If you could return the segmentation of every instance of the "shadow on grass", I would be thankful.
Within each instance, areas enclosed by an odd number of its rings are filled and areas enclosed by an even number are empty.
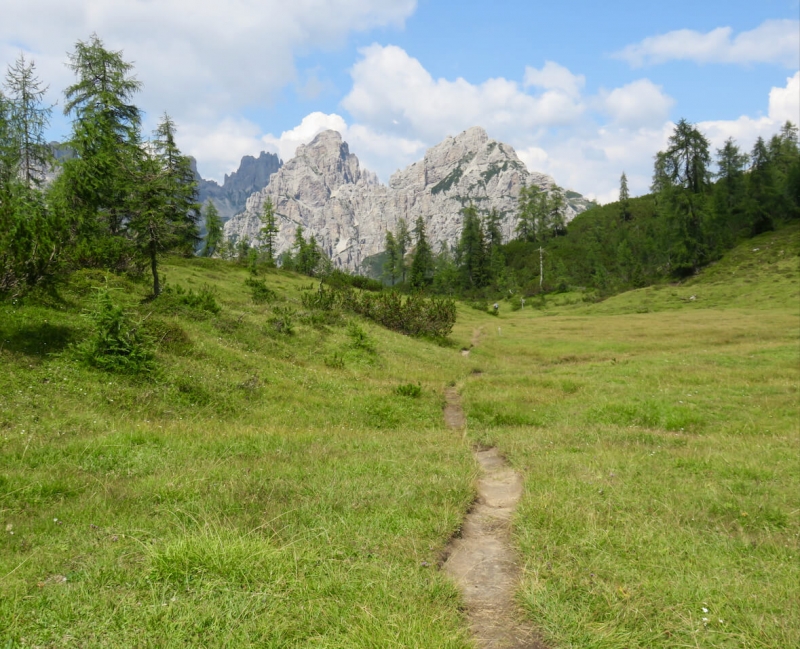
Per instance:
[[[34,325],[24,326],[10,330],[0,330],[0,350],[6,350],[10,352],[35,357],[43,357],[50,354],[62,351],[74,338],[74,331],[68,327],[60,325],[54,325],[47,323],[40,323]]]

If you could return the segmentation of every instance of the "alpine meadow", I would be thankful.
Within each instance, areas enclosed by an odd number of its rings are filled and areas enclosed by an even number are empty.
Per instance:
[[[800,648],[800,151],[797,122],[783,119],[769,134],[713,146],[710,125],[678,118],[653,151],[649,192],[636,192],[620,168],[618,201],[588,198],[525,166],[530,159],[475,125],[449,136],[384,184],[348,148],[365,142],[366,125],[303,131],[293,158],[249,157],[222,183],[202,179],[196,161],[181,150],[182,123],[163,110],[152,124],[139,103],[146,89],[128,55],[94,34],[75,43],[64,62],[73,79],[53,106],[35,60],[23,53],[8,64],[0,96],[0,647],[165,647],[519,649]],[[523,86],[580,92],[567,69],[528,72]],[[50,142],[51,123],[64,121],[69,133]],[[387,137],[381,146],[402,148],[400,136]],[[432,97],[451,81],[432,80]]]

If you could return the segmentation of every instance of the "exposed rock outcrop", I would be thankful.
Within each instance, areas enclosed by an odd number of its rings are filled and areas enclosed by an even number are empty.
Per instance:
[[[196,162],[192,157],[191,162],[193,171],[198,182],[198,201],[204,205],[209,201],[213,201],[221,217],[224,221],[241,212],[245,209],[247,198],[255,192],[262,190],[268,183],[272,175],[280,169],[282,163],[276,154],[262,152],[257,158],[250,156],[244,156],[237,171],[225,175],[223,184],[219,185],[216,181],[203,179],[197,171]]]
[[[308,145],[299,146],[295,157],[284,164],[265,188],[249,197],[244,211],[224,224],[227,238],[256,240],[261,225],[258,216],[267,197],[271,198],[281,219],[276,248],[280,253],[291,248],[297,225],[312,233],[336,266],[357,271],[365,259],[383,251],[387,229],[395,233],[400,219],[405,219],[411,228],[419,215],[423,217],[429,239],[437,251],[442,243],[453,246],[457,243],[462,227],[461,209],[472,201],[482,213],[495,208],[502,216],[503,236],[510,240],[516,226],[516,211],[520,186],[532,184],[548,189],[554,185],[553,179],[545,174],[529,172],[510,146],[489,139],[483,128],[474,127],[429,149],[424,158],[392,176],[388,186],[380,184],[375,175],[363,169],[337,131],[324,131]],[[590,202],[571,191],[568,195],[567,221],[586,208]]]

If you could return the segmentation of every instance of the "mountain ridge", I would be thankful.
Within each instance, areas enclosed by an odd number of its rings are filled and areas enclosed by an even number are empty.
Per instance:
[[[225,175],[221,186],[218,181],[203,179],[198,170],[196,160],[190,156],[191,167],[198,184],[198,202],[205,206],[209,201],[213,202],[224,222],[245,209],[247,197],[267,186],[271,176],[284,164],[276,154],[262,151],[258,157],[247,155],[243,156],[237,170]]]
[[[428,149],[423,158],[392,175],[387,185],[381,184],[373,172],[361,168],[358,159],[338,132],[330,130],[318,134],[311,143],[298,147],[296,156],[285,163],[270,179],[266,187],[250,196],[243,211],[225,223],[225,236],[231,240],[256,239],[261,225],[258,217],[268,196],[280,218],[275,250],[280,254],[293,246],[296,226],[302,225],[307,234],[312,234],[337,267],[357,272],[364,260],[384,250],[386,231],[396,232],[400,219],[405,219],[411,228],[419,215],[423,218],[429,240],[437,251],[443,244],[451,248],[458,242],[463,218],[461,210],[472,201],[483,214],[497,208],[501,216],[501,227],[505,241],[514,237],[519,190],[523,185],[535,184],[547,191],[555,186],[554,178],[542,173],[529,172],[510,145],[490,139],[482,127],[473,127]],[[571,191],[566,212],[567,222],[592,203]]]

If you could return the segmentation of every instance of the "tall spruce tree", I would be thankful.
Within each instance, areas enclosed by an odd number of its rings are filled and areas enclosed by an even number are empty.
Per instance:
[[[708,251],[705,239],[704,227],[707,216],[707,197],[711,179],[709,142],[696,128],[685,119],[681,119],[669,139],[667,150],[657,155],[653,186],[660,188],[660,201],[672,223],[672,244],[673,270],[676,274],[683,275],[693,272],[707,260]]]
[[[542,220],[546,211],[546,196],[537,185],[533,185],[521,187],[518,202],[518,221],[516,229],[516,234],[520,239],[531,242],[536,241],[539,224]]]
[[[74,229],[77,235],[77,254],[82,264],[125,267],[130,259],[129,246],[122,236],[131,194],[141,159],[141,112],[131,101],[142,85],[133,75],[133,66],[124,60],[121,52],[109,51],[95,34],[86,42],[78,41],[67,65],[76,74],[76,82],[65,90],[64,113],[73,117],[72,132],[68,145],[75,151],[75,156],[64,163],[63,172],[57,181],[63,185],[63,195],[74,218]]]
[[[462,286],[466,290],[471,291],[485,287],[488,282],[488,261],[486,247],[485,236],[476,207],[472,204],[462,209],[463,221],[462,231],[457,251],[457,260]]]
[[[164,218],[170,233],[167,249],[186,255],[194,254],[199,244],[198,224],[200,220],[200,206],[197,200],[197,181],[191,166],[190,158],[182,154],[175,141],[177,129],[175,123],[165,112],[157,127],[152,145],[161,168],[161,181],[165,195],[165,213]]]
[[[774,229],[780,203],[776,179],[775,166],[764,139],[759,137],[753,147],[750,157],[751,164],[748,176],[748,187],[747,214],[752,234],[758,234]]]
[[[407,267],[405,258],[411,242],[410,234],[406,220],[401,218],[398,223],[398,230],[395,236],[395,240],[397,248],[397,260],[398,266],[397,273],[400,278],[402,283],[405,283]]]
[[[620,208],[620,219],[623,221],[629,221],[631,217],[630,202],[630,197],[627,176],[623,170],[620,180],[619,202]]]
[[[417,218],[414,229],[414,234],[416,239],[416,243],[411,265],[410,276],[410,284],[412,289],[418,290],[422,290],[430,284],[432,277],[434,268],[432,251],[426,237],[424,221],[421,216]]]
[[[386,255],[386,260],[383,266],[383,275],[384,279],[389,281],[390,286],[394,286],[396,282],[398,269],[398,259],[399,255],[396,241],[392,232],[387,230],[385,239]]]
[[[217,209],[213,201],[209,200],[206,205],[206,213],[205,217],[206,229],[206,234],[205,243],[202,254],[207,257],[211,257],[218,251],[223,240],[223,224]]]
[[[742,153],[732,138],[728,138],[722,148],[716,150],[717,171],[716,176],[717,181],[713,191],[713,219],[711,233],[713,240],[710,244],[713,249],[720,252],[730,247],[745,228],[745,211],[747,191],[745,172],[748,156]]]
[[[277,222],[277,218],[271,197],[267,196],[263,205],[262,212],[259,216],[262,226],[259,232],[259,242],[267,258],[267,263],[271,266],[275,266],[275,251],[276,237],[279,231]]]
[[[14,64],[8,67],[5,83],[9,102],[9,122],[11,135],[17,149],[17,172],[20,178],[29,189],[40,186],[44,178],[45,172],[51,160],[50,150],[45,139],[45,133],[52,112],[51,107],[42,104],[47,87],[43,87],[36,74],[34,61],[29,61],[21,54]]]
[[[489,281],[493,283],[497,289],[503,278],[505,269],[505,259],[502,249],[502,236],[501,223],[502,219],[496,208],[492,208],[485,220],[485,228],[488,263],[488,269]]]
[[[65,242],[61,212],[51,209],[41,187],[45,172],[50,160],[49,149],[44,139],[44,132],[49,120],[50,108],[42,106],[42,99],[45,91],[35,73],[35,64],[21,56],[8,70],[5,83],[9,96],[0,95],[0,293],[16,295],[23,293],[33,286],[48,282],[56,277]]]

